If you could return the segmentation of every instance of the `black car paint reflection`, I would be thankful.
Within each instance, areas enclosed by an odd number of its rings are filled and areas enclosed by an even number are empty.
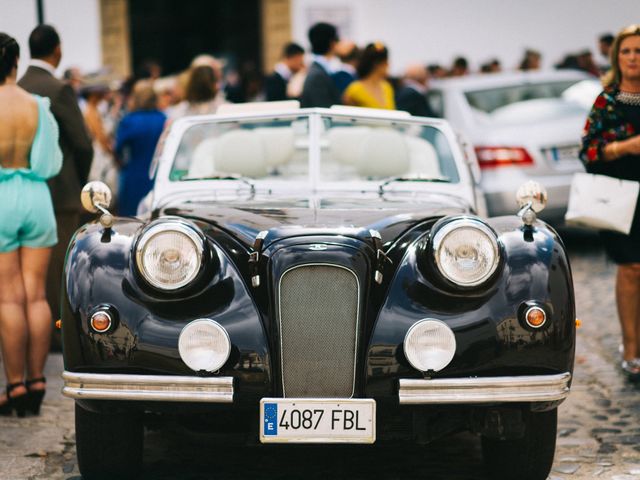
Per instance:
[[[190,374],[177,352],[177,338],[184,325],[197,318],[213,318],[228,330],[236,353],[218,374],[238,376],[249,367],[260,372],[252,388],[244,382],[243,387],[264,396],[280,394],[277,330],[274,320],[277,311],[272,286],[287,267],[314,260],[343,264],[358,273],[364,287],[357,395],[376,398],[396,396],[397,378],[422,378],[406,361],[402,347],[407,330],[418,320],[432,318],[446,322],[456,334],[457,352],[451,364],[434,376],[446,377],[565,372],[572,369],[574,343],[572,303],[562,292],[572,288],[567,260],[556,233],[542,223],[529,233],[516,218],[495,218],[488,222],[498,234],[504,258],[493,279],[481,288],[470,291],[444,284],[428,262],[430,230],[437,217],[423,210],[420,221],[392,210],[373,208],[362,214],[372,222],[360,228],[344,228],[342,210],[334,214],[334,225],[326,225],[331,217],[327,210],[321,224],[273,226],[276,222],[300,220],[302,212],[266,209],[226,206],[238,214],[232,223],[215,209],[189,209],[194,221],[205,233],[219,260],[219,268],[200,286],[176,296],[155,294],[136,275],[131,254],[142,224],[132,219],[115,225],[108,251],[104,252],[103,229],[96,224],[79,231],[70,254],[67,287],[68,306],[85,335],[69,341],[69,368],[83,370],[113,370],[160,371],[171,374]],[[87,334],[87,306],[106,302],[115,306],[123,319],[118,330],[106,339]],[[247,265],[252,246],[247,237],[259,229],[268,229],[261,268],[262,287],[252,289]],[[386,265],[381,286],[372,281],[376,255],[367,236],[372,225],[379,227],[393,265]],[[546,308],[550,325],[541,332],[526,328],[518,312],[521,304],[534,300]],[[307,247],[317,242],[327,246],[327,251],[312,252]],[[188,211],[174,206],[166,212],[182,216]],[[248,215],[253,228],[247,231],[244,215]],[[438,206],[434,208],[440,215],[450,207]]]

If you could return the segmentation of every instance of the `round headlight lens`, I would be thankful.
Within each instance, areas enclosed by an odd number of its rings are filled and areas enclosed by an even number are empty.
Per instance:
[[[456,349],[456,341],[454,333],[444,322],[432,319],[425,319],[417,322],[410,328],[405,337],[404,344],[404,350],[406,358],[413,367],[421,371],[439,371],[446,367],[454,357]]]
[[[209,319],[198,319],[185,326],[180,334],[178,345],[179,353],[182,359],[188,367],[197,372],[202,371],[214,372],[220,369],[226,362],[229,357],[231,349],[231,345],[229,336],[225,329],[218,323]]]
[[[436,232],[433,242],[433,247],[436,263],[443,276],[449,280],[461,286],[477,286],[489,278],[498,266],[499,258],[499,250],[495,234],[482,222],[472,219],[462,219],[453,221],[445,225]]]
[[[175,222],[155,225],[145,232],[138,243],[136,259],[139,270],[145,280],[155,287],[166,290],[174,290],[189,284],[197,275],[202,264],[204,248],[203,241],[193,229],[185,224]]]

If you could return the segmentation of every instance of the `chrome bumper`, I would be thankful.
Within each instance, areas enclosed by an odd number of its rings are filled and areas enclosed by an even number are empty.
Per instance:
[[[569,394],[570,373],[566,372],[562,374],[551,375],[496,377],[484,377],[441,379],[400,379],[399,396],[399,404],[434,404],[446,403],[463,404],[513,402],[544,402],[562,400]]]
[[[233,403],[233,377],[198,377],[176,376],[109,374],[77,373],[65,371],[62,375],[64,386],[62,390],[63,395],[74,399],[103,400],[163,401],[173,402]]]

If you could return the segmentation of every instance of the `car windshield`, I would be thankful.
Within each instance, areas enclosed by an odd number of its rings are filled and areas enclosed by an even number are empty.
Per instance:
[[[399,178],[455,182],[459,180],[452,151],[445,135],[437,128],[409,123],[350,118],[323,117],[323,126],[321,140],[321,181],[334,182],[354,180],[378,180],[397,177]]]
[[[401,121],[364,119],[348,116],[316,116],[312,114],[289,118],[262,120],[220,121],[192,125],[183,134],[170,173],[170,181],[237,179],[244,182],[268,180],[273,182],[286,181],[306,181],[313,175],[319,183],[335,183],[357,181],[378,182],[389,179],[444,182],[458,182],[459,178],[452,149],[445,134],[437,127]]]
[[[559,99],[563,97],[563,92],[573,85],[579,82],[579,80],[567,80],[541,83],[527,83],[480,90],[466,91],[465,96],[470,106],[477,110],[487,113],[491,113],[504,107],[515,103],[541,99]]]
[[[308,147],[309,119],[304,117],[284,120],[212,122],[193,125],[185,132],[181,140],[170,175],[170,181],[180,181],[202,179],[217,179],[235,176],[252,179],[277,178],[304,179],[308,177]]]

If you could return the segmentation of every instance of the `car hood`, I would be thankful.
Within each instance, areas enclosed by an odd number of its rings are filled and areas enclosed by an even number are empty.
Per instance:
[[[460,197],[443,194],[421,194],[414,196],[387,194],[383,196],[363,194],[360,198],[349,198],[333,195],[312,196],[308,197],[275,198],[257,195],[250,199],[230,201],[202,200],[197,199],[176,201],[162,208],[157,215],[174,215],[204,221],[225,230],[248,246],[252,246],[259,231],[269,230],[271,239],[312,234],[349,234],[371,229],[379,231],[384,243],[395,240],[400,234],[425,219],[471,212],[470,206]]]

